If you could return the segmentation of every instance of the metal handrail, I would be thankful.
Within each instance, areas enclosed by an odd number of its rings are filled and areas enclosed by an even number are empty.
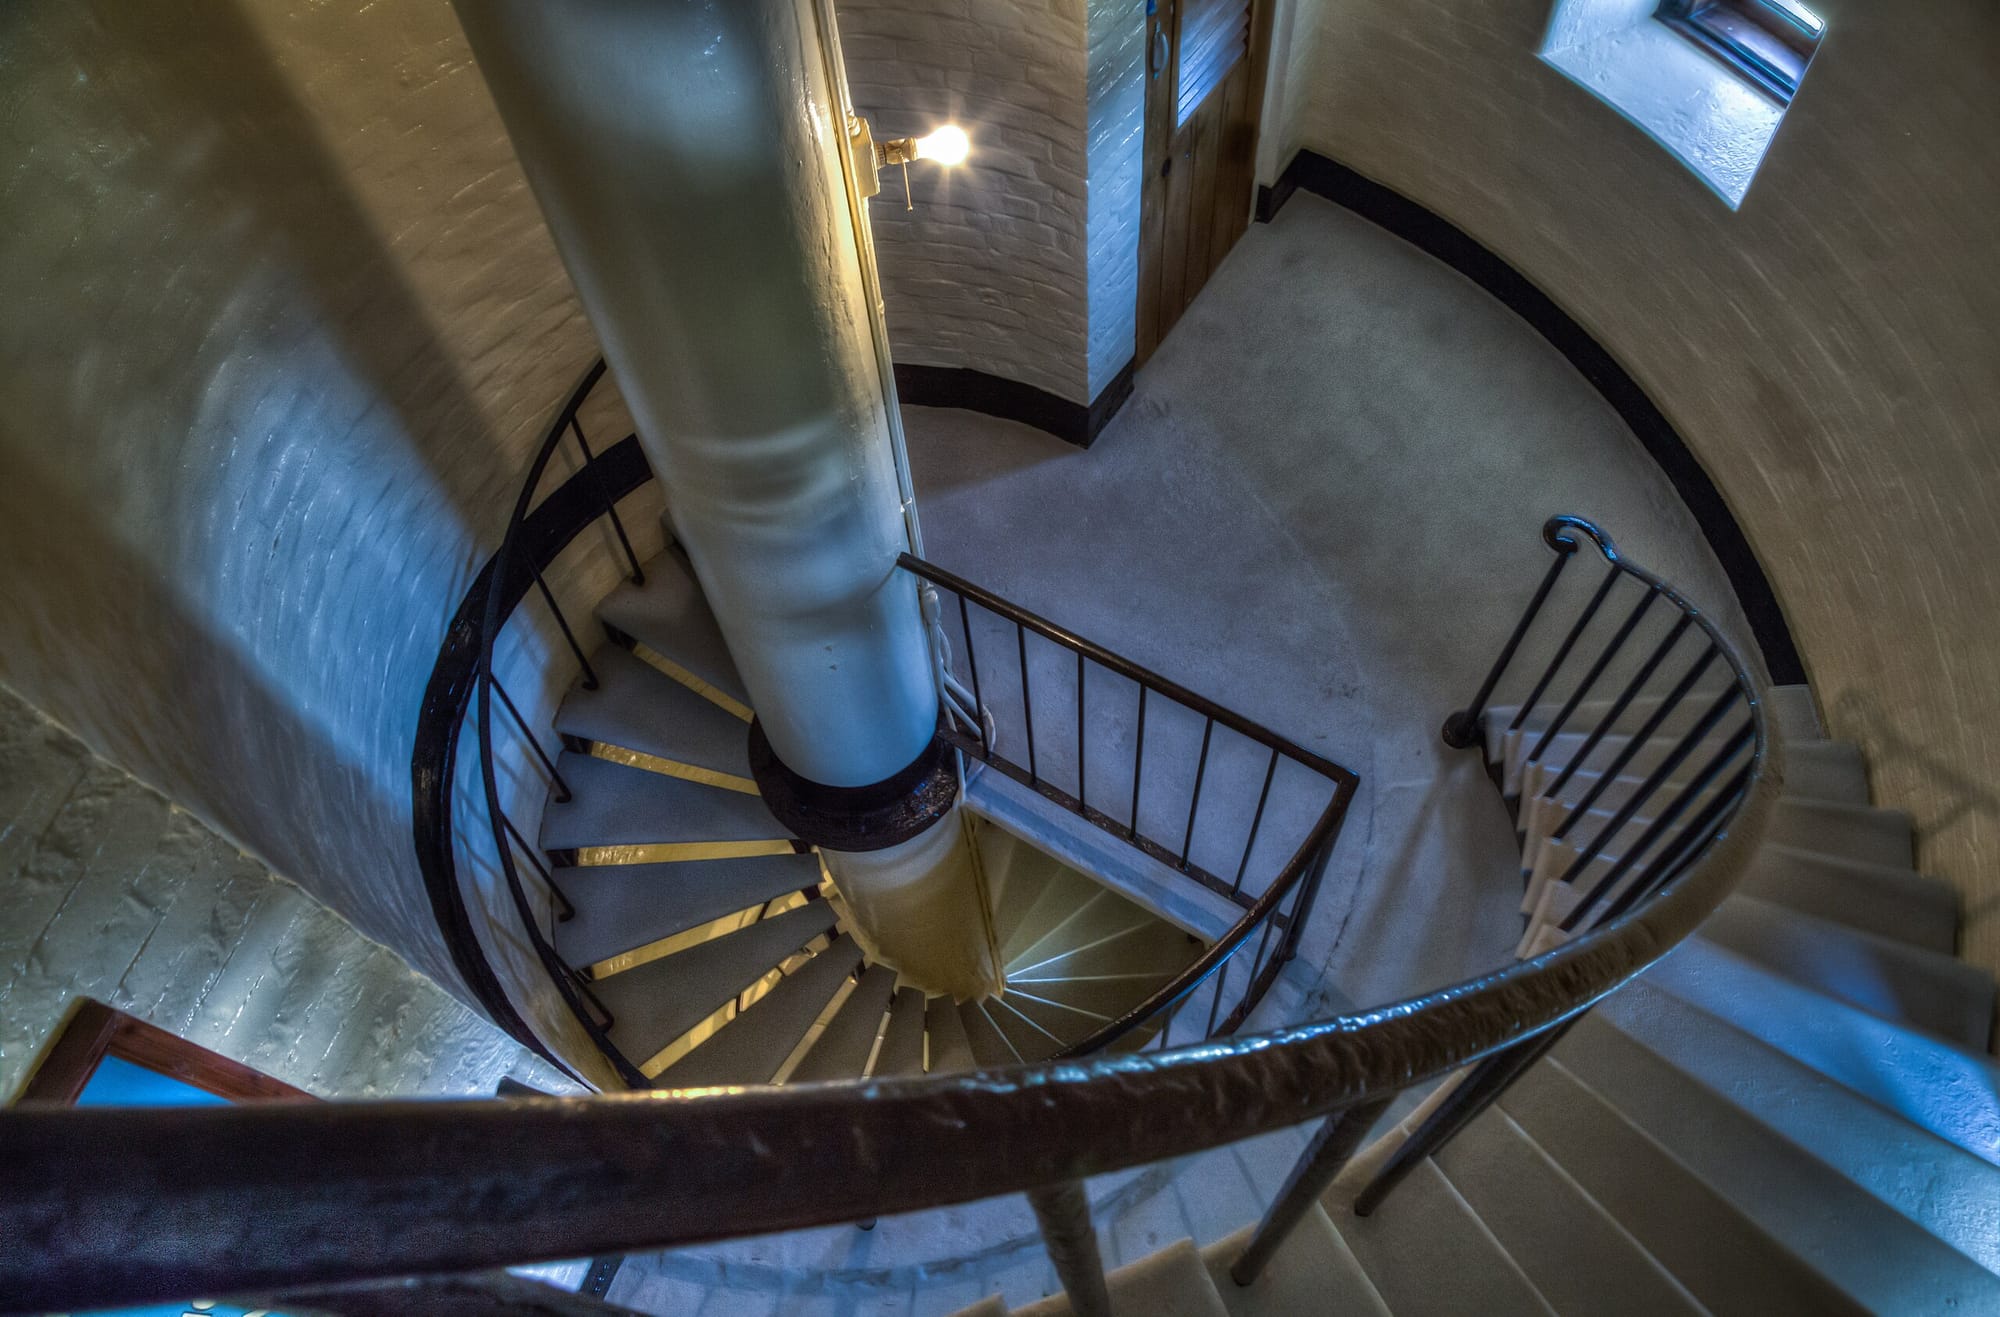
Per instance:
[[[978,668],[967,602],[1015,626],[1021,635],[1032,632],[1077,656],[1079,795],[1073,797],[1045,781],[1034,769],[1034,741],[1028,671],[1023,648],[1023,702],[1028,711],[1028,769],[998,754],[983,723],[968,731],[950,724],[946,734],[961,751],[978,758],[1137,849],[1171,864],[1174,856],[1139,833],[1137,787],[1145,756],[1144,697],[1152,695],[1187,708],[1204,719],[1203,758],[1197,771],[1177,868],[1248,908],[1204,954],[1117,1018],[1055,1054],[1058,1059],[1081,1057],[1109,1047],[1154,1020],[1166,1020],[1163,1042],[1171,1042],[1172,1014],[1228,964],[1259,928],[1266,928],[1239,1002],[1217,1023],[1224,985],[1219,983],[1203,1038],[1232,1034],[1253,1012],[1283,967],[1293,956],[1359,780],[1355,774],[1276,732],[951,571],[904,552],[897,565],[913,575],[958,597],[968,665],[976,685]],[[1212,729],[1218,724],[1273,752],[1235,882],[1229,885],[1189,863]],[[1081,708],[1086,660],[1135,684],[1141,692],[1140,726],[1133,753],[1134,809],[1126,826],[1086,803],[1084,781],[1086,736]],[[1324,779],[1332,788],[1327,805],[1260,897],[1245,896],[1243,882],[1279,758],[1291,760]],[[1270,927],[1282,918],[1285,935],[1268,964],[1265,960]],[[1297,894],[1289,912],[1279,908]]]

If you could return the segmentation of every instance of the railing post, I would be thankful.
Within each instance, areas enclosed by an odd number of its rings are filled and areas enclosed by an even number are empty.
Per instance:
[[[1478,737],[1479,721],[1496,686],[1515,655],[1523,638],[1539,613],[1562,571],[1577,549],[1574,541],[1550,542],[1557,555],[1548,568],[1529,604],[1468,707],[1449,715],[1440,734],[1447,745],[1456,749],[1470,748]]]
[[[1112,1317],[1108,1288],[1083,1183],[1070,1180],[1032,1190],[1026,1195],[1035,1215],[1051,1261],[1076,1317]]]
[[[1240,1257],[1230,1267],[1230,1277],[1239,1287],[1252,1285],[1291,1232],[1347,1164],[1363,1138],[1389,1104],[1390,1097],[1369,1101],[1328,1117],[1298,1161]]]

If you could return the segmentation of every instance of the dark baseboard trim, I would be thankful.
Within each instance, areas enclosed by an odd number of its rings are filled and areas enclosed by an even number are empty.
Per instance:
[[[1274,186],[1259,186],[1255,216],[1267,223],[1300,187],[1355,212],[1459,271],[1512,310],[1556,348],[1620,415],[1667,477],[1695,519],[1730,580],[1775,684],[1804,683],[1804,667],[1772,586],[1726,502],[1677,431],[1643,389],[1589,332],[1519,271],[1456,226],[1425,207],[1335,161],[1305,149],[1295,154]]]
[[[894,369],[899,401],[915,405],[960,408],[1022,423],[1045,431],[1079,447],[1088,448],[1132,393],[1135,364],[1129,361],[1089,405],[1072,402],[1034,386],[970,369],[898,363]]]

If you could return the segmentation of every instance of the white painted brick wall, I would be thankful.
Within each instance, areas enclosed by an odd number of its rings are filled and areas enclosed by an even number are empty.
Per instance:
[[[919,134],[955,120],[971,133],[975,152],[968,167],[949,171],[921,162],[909,171],[917,209],[905,211],[900,170],[884,175],[882,193],[870,203],[893,353],[900,362],[976,369],[1029,384],[1080,404],[1091,397],[1087,174],[1086,36],[1083,0],[841,0],[838,15],[852,99],[879,137]]]
[[[1089,391],[1094,398],[1131,360],[1135,347],[1144,129],[1146,40],[1145,0],[1088,0],[1088,207]]]
[[[574,1087],[476,1014],[298,888],[271,873],[0,688],[0,908],[0,1105],[12,1097],[78,997],[91,997],[323,1097],[486,1095],[509,1073],[544,1091],[572,1091]]]

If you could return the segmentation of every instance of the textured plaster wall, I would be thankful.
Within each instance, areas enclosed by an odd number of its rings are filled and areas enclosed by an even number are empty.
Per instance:
[[[1089,324],[1089,391],[1093,398],[1132,360],[1135,349],[1146,87],[1146,25],[1144,0],[1088,0],[1088,154],[1087,257]]]
[[[960,122],[972,135],[974,154],[968,167],[948,170],[920,162],[909,171],[916,210],[905,210],[901,170],[884,172],[882,193],[869,203],[893,354],[898,362],[974,369],[1034,386],[1074,402],[1089,402],[1093,382],[1088,267],[1086,0],[841,0],[837,12],[852,101],[880,138],[926,133],[945,122]]]
[[[507,1074],[546,1091],[570,1091],[560,1076],[383,947],[362,937],[352,926],[44,719],[12,693],[0,687],[0,899],[8,913],[0,925],[0,1105],[13,1096],[77,999],[89,996],[322,1097],[483,1095]]]
[[[1291,140],[1337,159],[1444,214],[1525,272],[1611,349],[1671,418],[1731,504],[1781,597],[1833,735],[1858,740],[1868,752],[1877,802],[1913,811],[1923,868],[1953,880],[1966,895],[1965,953],[2000,970],[2000,570],[2000,248],[2000,157],[1991,138],[2000,115],[2000,10],[1984,0],[1938,0],[1918,13],[1860,0],[1818,0],[1828,35],[1738,212],[1640,131],[1536,57],[1548,15],[1545,0],[1301,0],[1285,114]]]
[[[419,701],[449,615],[499,533],[538,430],[596,350],[451,13],[445,5],[330,6],[298,0],[223,0],[191,6],[25,0],[0,10],[0,214],[0,554],[0,677],[83,739],[447,984],[456,982],[412,861],[408,772]],[[568,571],[582,598],[602,592],[613,564],[604,556]],[[561,655],[540,617],[532,643]]]

